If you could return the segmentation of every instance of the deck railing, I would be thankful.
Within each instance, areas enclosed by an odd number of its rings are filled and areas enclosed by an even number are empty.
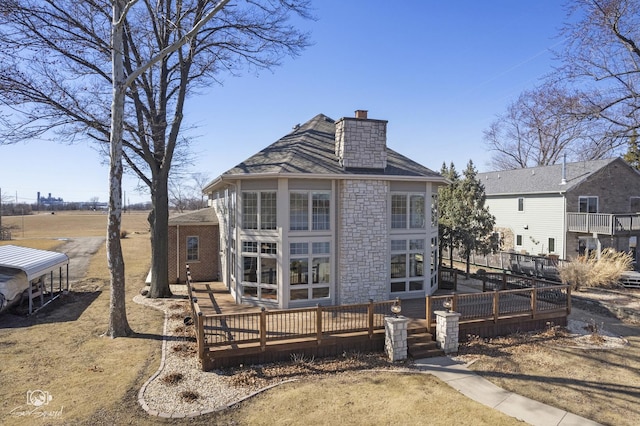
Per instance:
[[[567,229],[569,232],[594,233],[612,235],[634,231],[640,231],[640,215],[636,214],[616,214],[594,213],[567,213]]]
[[[434,332],[436,323],[435,311],[446,311],[445,302],[450,302],[452,310],[461,314],[459,324],[475,323],[483,321],[497,323],[501,320],[519,317],[535,319],[542,314],[552,313],[556,312],[569,314],[571,310],[571,290],[569,285],[545,285],[514,290],[497,290],[480,293],[457,294],[436,296],[427,296],[426,309],[426,314],[429,332]]]
[[[361,332],[366,332],[371,337],[375,331],[384,329],[384,317],[391,314],[391,307],[395,301],[371,302],[364,304],[355,304],[335,306],[320,306],[305,308],[269,311],[263,308],[260,312],[221,314],[204,314],[193,291],[190,274],[187,270],[187,287],[193,313],[194,324],[196,328],[199,356],[203,356],[206,350],[210,348],[258,343],[263,351],[269,342],[276,342],[280,340],[303,339],[313,339],[319,342],[324,339],[333,335]]]

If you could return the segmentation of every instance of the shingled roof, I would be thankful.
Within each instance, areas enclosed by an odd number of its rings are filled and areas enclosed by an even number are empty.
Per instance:
[[[169,225],[179,225],[198,224],[209,223],[214,224],[218,224],[217,216],[214,208],[210,207],[175,215],[169,218]]]
[[[441,175],[392,150],[387,147],[387,165],[385,169],[353,169],[341,167],[335,153],[335,132],[336,126],[334,120],[322,114],[319,114],[307,122],[297,127],[290,133],[226,172],[211,183],[209,187],[226,178],[238,178],[263,175],[324,175],[340,176],[357,175],[371,175],[433,178],[445,182]]]
[[[577,186],[599,170],[615,161],[624,161],[619,158],[570,163],[566,163],[566,183],[563,184],[562,164],[484,173],[478,173],[478,178],[485,187],[486,196],[499,195],[515,195],[565,192]]]

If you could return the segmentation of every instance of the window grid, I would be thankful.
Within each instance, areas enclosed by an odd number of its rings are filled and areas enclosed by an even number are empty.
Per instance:
[[[188,236],[187,239],[187,248],[186,253],[187,257],[187,261],[195,261],[199,260],[199,238],[196,236]]]
[[[328,193],[312,193],[312,230],[326,230],[330,229],[330,199]]]
[[[290,288],[289,296],[291,301],[300,301],[326,298],[330,297],[330,292],[331,274],[330,270],[331,264],[330,255],[330,242],[292,242],[290,245]]]
[[[278,284],[277,249],[277,242],[242,241],[242,278],[243,297],[256,298],[260,300],[271,301],[277,301],[278,297],[277,284]]]
[[[243,229],[258,229],[258,194],[254,192],[244,192],[242,200],[242,225]]]
[[[290,195],[290,230],[308,230],[308,198],[306,193],[291,192]]]
[[[391,225],[393,229],[401,229],[406,228],[407,214],[407,197],[404,195],[392,195],[391,200]]]
[[[391,280],[390,289],[391,293],[405,292],[410,291],[422,291],[424,288],[424,279],[425,239],[411,239],[409,240],[391,240],[390,276]],[[437,249],[432,249],[431,256],[437,255]],[[432,269],[434,264],[432,258]]]

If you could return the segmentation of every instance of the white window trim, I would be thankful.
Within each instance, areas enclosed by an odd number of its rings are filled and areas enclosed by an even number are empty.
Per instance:
[[[431,200],[429,200],[429,205],[427,206],[427,192],[414,192],[392,191],[389,196],[389,228],[391,232],[404,231],[427,230],[427,208],[431,209]],[[392,212],[393,204],[393,196],[399,196],[405,196],[406,210],[406,226],[401,228],[393,227],[393,216]],[[411,196],[421,196],[423,199],[423,224],[419,227],[411,227]]]
[[[579,196],[578,199],[578,211],[580,211],[580,206],[581,202],[580,202],[582,198],[590,199],[595,198],[596,202],[596,212],[590,214],[595,214],[599,213],[599,196],[591,196],[586,195],[582,196]],[[587,211],[589,205],[587,200]],[[580,212],[583,213],[590,213],[588,212]]]
[[[199,262],[200,260],[200,251],[199,236],[193,235],[189,236],[187,236],[185,241],[186,245],[186,262]],[[196,240],[196,258],[194,259],[190,259],[189,256],[189,240],[193,238],[197,239]]]

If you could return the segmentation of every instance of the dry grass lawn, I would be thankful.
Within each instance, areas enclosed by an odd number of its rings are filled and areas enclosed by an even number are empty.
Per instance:
[[[516,420],[464,398],[457,392],[430,376],[368,371],[332,374],[309,377],[274,388],[229,410],[192,419],[164,421],[147,415],[137,404],[137,391],[159,366],[163,317],[158,311],[135,304],[131,300],[143,285],[149,266],[149,236],[145,213],[129,213],[123,216],[123,228],[130,234],[122,240],[126,266],[128,319],[136,335],[112,340],[101,336],[107,327],[109,295],[108,275],[104,245],[94,256],[86,276],[68,295],[40,313],[28,318],[0,314],[0,423],[13,425],[50,424],[110,425],[119,424],[330,424],[451,424],[472,425],[520,424]],[[536,337],[522,336],[478,342],[464,347],[466,352],[478,360],[471,367],[488,379],[507,389],[605,424],[618,425],[640,425],[640,330],[629,326],[630,346],[612,350],[571,349],[561,337],[543,335]],[[64,242],[58,238],[105,235],[107,216],[101,213],[83,214],[56,213],[24,217],[24,239],[21,226],[23,218],[3,218],[3,225],[14,223],[14,244],[53,250]],[[51,416],[43,420],[26,411],[34,407],[26,404],[27,393],[34,390],[48,391],[54,399],[40,411]]]

